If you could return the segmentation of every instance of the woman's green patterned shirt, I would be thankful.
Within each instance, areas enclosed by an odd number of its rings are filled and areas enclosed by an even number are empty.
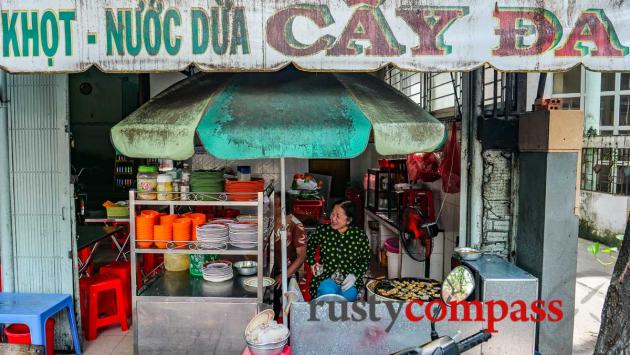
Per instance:
[[[320,248],[320,258],[319,263],[323,265],[324,271],[322,275],[318,276],[314,276],[310,286],[311,295],[315,296],[319,285],[321,281],[332,276],[337,270],[343,274],[344,278],[349,274],[354,274],[357,280],[355,286],[358,290],[363,284],[363,277],[368,269],[371,255],[371,251],[368,239],[364,231],[352,225],[342,234],[335,230],[329,225],[323,225],[318,227],[316,231],[309,236],[307,247],[307,257],[306,261],[310,266],[315,264],[315,255],[318,245]]]

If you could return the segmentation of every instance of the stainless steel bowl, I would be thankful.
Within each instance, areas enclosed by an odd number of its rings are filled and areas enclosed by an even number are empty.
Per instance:
[[[245,261],[239,261],[233,264],[233,265],[236,270],[238,274],[245,276],[250,276],[256,274],[257,270],[257,262],[255,261],[251,261],[247,260]]]
[[[288,342],[289,338],[289,334],[285,339],[278,342],[265,344],[258,344],[260,345],[250,343],[246,338],[247,345],[252,355],[279,355],[283,353],[284,348]]]
[[[481,251],[477,249],[465,247],[461,247],[463,248],[456,248],[455,251],[460,257],[463,260],[470,261],[474,261],[480,259],[482,255]]]

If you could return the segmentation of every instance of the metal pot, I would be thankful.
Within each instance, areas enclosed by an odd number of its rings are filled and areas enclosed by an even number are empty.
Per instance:
[[[283,353],[285,347],[288,342],[289,336],[287,338],[281,341],[274,343],[264,344],[260,345],[252,344],[246,340],[249,349],[252,355],[279,355]]]
[[[480,259],[482,255],[481,251],[477,249],[465,247],[461,247],[463,248],[456,248],[455,251],[459,256],[462,260],[469,261],[474,261]]]
[[[245,261],[239,261],[233,264],[233,266],[236,270],[238,274],[245,276],[248,276],[256,274],[257,270],[257,262],[255,261],[251,261],[247,260]]]

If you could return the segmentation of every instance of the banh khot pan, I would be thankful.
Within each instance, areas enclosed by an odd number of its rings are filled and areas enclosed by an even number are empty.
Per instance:
[[[442,284],[441,282],[433,279],[411,278],[400,278],[398,279],[390,279],[376,280],[370,283],[372,286],[372,292],[381,297],[395,300],[406,301],[418,300],[429,301],[440,298],[440,295]]]

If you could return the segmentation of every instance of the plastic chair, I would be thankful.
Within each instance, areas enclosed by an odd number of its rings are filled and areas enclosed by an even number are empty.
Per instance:
[[[131,265],[129,261],[115,261],[102,266],[101,266],[99,270],[99,274],[104,275],[109,275],[114,276],[120,279],[122,283],[123,289],[123,298],[124,298],[126,314],[129,315],[131,314]]]
[[[45,329],[47,320],[52,316],[60,311],[67,310],[73,340],[74,350],[78,355],[82,355],[79,339],[74,309],[72,296],[63,294],[10,293],[4,292],[0,294],[0,323],[6,324],[13,323],[25,324],[29,328],[32,344],[47,346],[46,333]]]
[[[98,329],[113,324],[120,324],[122,331],[128,331],[127,315],[125,311],[123,291],[123,286],[121,280],[115,276],[107,275],[99,275],[81,279],[80,283],[81,301],[81,308],[85,313],[83,323],[86,329],[85,334],[86,340],[92,340],[96,338]],[[99,302],[99,295],[113,291],[114,295],[116,313],[112,314],[106,314],[102,317],[98,314],[102,311]]]

